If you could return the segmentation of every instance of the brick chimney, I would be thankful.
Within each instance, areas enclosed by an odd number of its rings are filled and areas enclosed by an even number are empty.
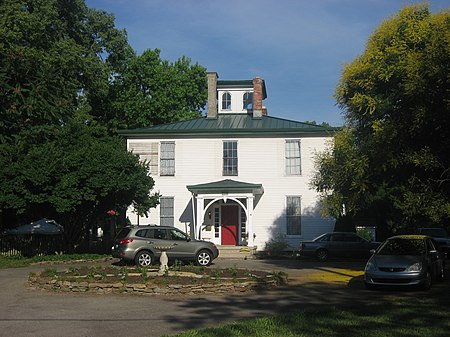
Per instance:
[[[217,96],[217,84],[218,74],[215,72],[207,72],[208,95],[208,105],[206,118],[216,118],[218,117]]]
[[[253,80],[253,118],[262,118],[263,112],[262,100],[264,99],[263,94],[263,87],[264,83],[262,78],[257,76]],[[267,111],[264,113],[267,114]]]

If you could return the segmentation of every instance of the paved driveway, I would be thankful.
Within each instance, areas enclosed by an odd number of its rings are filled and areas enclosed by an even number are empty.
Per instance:
[[[327,305],[366,304],[392,294],[366,291],[360,282],[351,287],[341,284],[300,285],[248,294],[220,296],[177,297],[130,295],[104,295],[53,293],[27,288],[26,282],[29,272],[48,268],[44,266],[33,266],[25,268],[0,270],[0,336],[16,337],[29,336],[87,336],[110,337],[119,336],[123,337],[160,336],[164,334],[172,334],[190,329],[214,326],[222,323],[285,312],[295,309],[308,308],[314,306]],[[293,278],[333,267],[361,269],[365,262],[332,262],[318,265],[313,261],[294,260],[288,261],[264,260],[266,261],[217,259],[214,264],[218,267],[236,267],[240,268],[287,271]],[[406,292],[401,296],[409,296]]]

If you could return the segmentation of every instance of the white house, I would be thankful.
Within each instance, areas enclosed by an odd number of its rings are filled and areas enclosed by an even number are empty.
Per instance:
[[[163,225],[172,225],[188,232],[195,237],[211,241],[218,245],[248,246],[260,250],[264,249],[265,243],[279,233],[286,235],[292,247],[297,247],[301,239],[310,239],[324,232],[333,230],[335,221],[321,216],[316,192],[310,187],[314,154],[325,149],[331,143],[333,130],[319,126],[268,116],[262,102],[267,96],[264,80],[259,77],[249,80],[230,81],[218,80],[217,73],[208,73],[208,109],[205,117],[147,128],[120,131],[126,137],[128,149],[150,163],[152,176],[155,181],[154,190],[161,194],[160,205],[150,212],[149,218],[139,217],[130,208],[127,214],[132,223],[141,225],[155,223]]]

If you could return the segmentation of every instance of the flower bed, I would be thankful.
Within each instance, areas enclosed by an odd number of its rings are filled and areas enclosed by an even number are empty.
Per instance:
[[[288,282],[284,273],[271,273],[259,271],[252,271],[233,268],[220,269],[189,266],[177,267],[160,274],[159,269],[119,267],[96,267],[89,267],[71,268],[61,271],[53,269],[47,269],[39,273],[30,274],[29,281],[31,286],[53,291],[70,292],[122,293],[157,294],[200,294],[242,292],[258,289],[274,287]]]

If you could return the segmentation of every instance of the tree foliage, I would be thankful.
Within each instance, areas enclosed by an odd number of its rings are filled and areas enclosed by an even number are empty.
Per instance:
[[[52,218],[61,222],[65,227],[66,237],[70,243],[75,244],[88,226],[106,214],[107,210],[123,210],[132,204],[142,214],[146,214],[148,209],[157,205],[158,195],[149,194],[155,182],[148,174],[148,168],[144,163],[140,163],[138,157],[129,152],[123,150],[123,141],[117,137],[109,136],[105,128],[87,123],[85,118],[73,117],[64,127],[46,126],[35,128],[21,135],[28,140],[19,137],[17,142],[0,145],[0,164],[4,169],[0,171],[0,204],[3,209],[12,209],[30,219],[38,219],[42,217]]]
[[[395,16],[382,23],[368,41],[365,52],[344,68],[336,93],[337,102],[343,110],[346,122],[342,131],[336,138],[335,147],[317,159],[317,172],[313,184],[323,195],[334,215],[342,214],[342,205],[353,215],[367,214],[381,216],[391,232],[427,222],[443,223],[450,218],[450,107],[450,14],[448,10],[433,15],[426,5],[414,5],[403,9]]]
[[[149,127],[156,125],[194,118],[201,116],[201,109],[206,105],[207,93],[206,69],[197,64],[191,65],[191,60],[183,56],[173,63],[160,58],[160,53],[158,49],[152,50],[148,49],[139,56],[135,56],[128,62],[126,71],[122,74],[116,76],[110,97],[111,111],[104,122],[114,129]]]
[[[158,195],[150,192],[154,185],[147,166],[139,162],[138,158],[127,152],[123,141],[114,136],[116,128],[141,127],[199,116],[201,108],[206,104],[206,77],[204,68],[183,57],[172,63],[160,59],[159,50],[148,50],[138,57],[128,44],[126,32],[115,27],[113,16],[103,11],[88,8],[83,0],[1,0],[0,5],[0,228],[7,219],[9,226],[43,217],[58,219],[66,229],[67,239],[74,245],[86,231],[88,225],[112,209],[124,211],[130,205],[142,216],[158,203]]]
[[[114,17],[110,14],[86,7],[83,0],[3,0],[0,7],[0,141],[5,141],[9,136],[38,125],[55,124],[71,117],[76,109],[94,97],[107,96],[109,89],[109,83],[111,75],[122,69],[127,59],[133,54],[128,44],[125,32],[114,28]]]

